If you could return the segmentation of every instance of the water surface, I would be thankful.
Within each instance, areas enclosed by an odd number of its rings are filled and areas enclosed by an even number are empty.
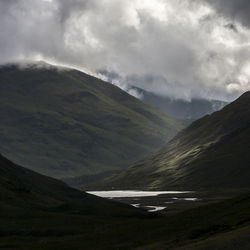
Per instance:
[[[106,198],[117,198],[142,197],[152,197],[164,194],[181,194],[192,193],[189,191],[147,191],[129,190],[113,190],[109,191],[88,191],[87,193],[101,197]]]

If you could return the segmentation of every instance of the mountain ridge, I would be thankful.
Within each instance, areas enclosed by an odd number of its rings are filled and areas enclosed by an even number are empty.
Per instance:
[[[107,78],[109,82],[115,82],[113,83],[119,82],[123,83],[116,86],[119,86],[126,91],[133,94],[138,98],[144,102],[150,104],[166,113],[176,119],[183,121],[185,125],[188,125],[195,120],[219,110],[229,103],[228,101],[213,99],[212,98],[192,97],[187,99],[171,95],[165,91],[164,95],[159,92],[157,93],[149,91],[140,87],[135,84],[137,83],[133,81],[131,82],[128,78],[127,81],[128,83],[125,84],[118,74],[114,72],[110,72],[106,70],[101,70],[97,72]]]
[[[173,117],[179,120],[186,120],[193,121],[202,117],[206,115],[217,111],[221,109],[229,103],[225,101],[220,100],[196,98],[192,98],[189,100],[173,98],[166,96],[161,96],[133,86],[132,89],[134,89],[142,96],[141,100],[147,103],[152,105]]]

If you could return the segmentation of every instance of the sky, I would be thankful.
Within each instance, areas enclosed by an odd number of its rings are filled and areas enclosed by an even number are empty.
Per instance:
[[[112,82],[136,96],[138,91],[128,86],[132,85],[160,95],[189,100],[195,98],[219,99],[231,101],[250,88],[250,0],[245,0],[0,0],[0,64],[30,60],[42,60],[55,64],[74,67]]]

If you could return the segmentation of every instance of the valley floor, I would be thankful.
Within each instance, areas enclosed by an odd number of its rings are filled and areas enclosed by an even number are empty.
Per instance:
[[[82,212],[79,210],[73,210],[66,207],[61,207],[53,211],[44,209],[40,210],[18,208],[1,204],[0,223],[0,249],[68,249],[72,250],[77,249],[179,249],[249,249],[250,215],[250,195],[245,195],[218,203],[216,202],[208,205],[202,206],[176,213],[170,217],[163,214],[151,213],[132,213],[129,210],[127,214],[113,216],[111,215],[105,216]]]

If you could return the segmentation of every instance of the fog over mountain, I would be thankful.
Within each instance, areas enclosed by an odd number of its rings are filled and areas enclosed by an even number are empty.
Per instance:
[[[129,84],[157,94],[189,100],[193,98],[204,98],[231,101],[250,88],[250,28],[249,13],[250,5],[248,0],[233,1],[219,0],[167,0],[126,0],[12,0],[6,1],[0,0],[0,31],[1,35],[0,40],[1,64],[14,61],[33,60],[43,60],[57,64],[75,67],[103,78],[107,77],[98,73],[104,71],[114,73],[119,76],[112,82],[126,90]],[[136,91],[129,92],[137,97]]]

